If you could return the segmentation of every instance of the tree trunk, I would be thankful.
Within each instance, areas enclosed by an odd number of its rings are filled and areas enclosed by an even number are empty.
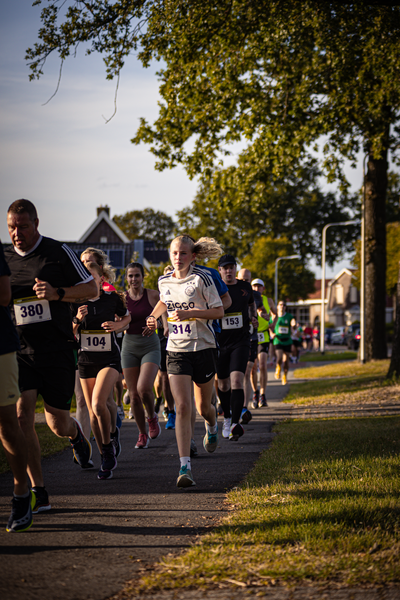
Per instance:
[[[376,159],[370,154],[368,162],[368,169],[366,177],[365,212],[365,341],[365,360],[383,359],[387,356],[385,323],[386,303],[386,225],[385,212],[388,166],[386,152],[382,159]]]
[[[389,370],[387,376],[390,380],[393,376],[398,377],[400,376],[400,262],[399,268],[396,294],[395,315],[394,331],[393,335],[392,350],[391,360]]]

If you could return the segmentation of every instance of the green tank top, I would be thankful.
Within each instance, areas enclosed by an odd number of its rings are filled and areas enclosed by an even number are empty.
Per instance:
[[[292,343],[291,332],[291,328],[290,324],[293,318],[293,315],[289,313],[285,313],[285,315],[277,318],[274,329],[275,336],[273,339],[273,345],[282,344],[288,345]]]

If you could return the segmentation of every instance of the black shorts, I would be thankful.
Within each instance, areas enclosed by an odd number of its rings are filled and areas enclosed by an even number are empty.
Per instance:
[[[111,368],[115,369],[118,373],[122,373],[121,362],[119,361],[117,362],[99,365],[87,364],[78,364],[78,370],[80,379],[89,379],[96,378],[98,374],[102,369],[107,368]]]
[[[257,357],[258,349],[258,341],[256,338],[255,340],[251,340],[250,345],[250,350],[248,360],[248,362],[252,362],[254,363]]]
[[[290,354],[291,352],[291,343],[289,344],[277,343],[279,344],[274,344],[274,349],[283,350],[286,354]]]
[[[204,349],[204,350],[192,352],[177,352],[167,351],[167,369],[168,375],[189,375],[195,384],[204,384],[211,380],[215,374],[215,359],[216,353],[215,349]]]
[[[160,341],[161,353],[161,357],[159,369],[160,371],[165,372],[167,371],[167,352],[166,350],[167,340],[165,337],[164,339]]]
[[[73,350],[67,350],[45,354],[36,355],[18,354],[19,378],[19,384],[21,392],[32,390],[36,390],[42,396],[45,403],[54,408],[64,410],[70,410],[75,384],[75,356]]]
[[[267,353],[268,355],[269,350],[269,346],[270,342],[265,342],[261,344],[258,344],[258,349],[257,353],[260,354],[263,352]]]
[[[247,364],[249,356],[250,346],[248,342],[234,347],[220,347],[220,352],[217,363],[217,371],[218,379],[225,379],[229,378],[231,372],[236,371],[244,373],[246,372]]]
[[[294,340],[293,338],[292,342],[293,346],[297,347],[301,347],[302,345],[302,341],[300,340]]]

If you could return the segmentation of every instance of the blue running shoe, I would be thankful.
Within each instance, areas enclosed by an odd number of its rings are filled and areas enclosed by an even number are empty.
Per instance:
[[[218,431],[215,433],[210,433],[207,428],[205,435],[203,439],[203,446],[205,450],[209,453],[213,453],[216,449],[218,444]]]
[[[176,415],[175,411],[169,411],[167,422],[165,428],[168,429],[174,430],[175,428]]]
[[[248,424],[252,418],[252,415],[250,411],[246,408],[244,408],[241,414],[241,424]]]
[[[191,487],[196,485],[192,475],[191,470],[187,468],[187,464],[186,466],[181,467],[177,481],[177,487],[184,488]]]
[[[117,409],[116,427],[119,429],[121,428],[122,422],[121,418]]]

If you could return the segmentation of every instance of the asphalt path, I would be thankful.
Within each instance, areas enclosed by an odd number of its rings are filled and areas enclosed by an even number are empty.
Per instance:
[[[181,552],[220,521],[226,510],[224,502],[226,491],[237,485],[252,468],[260,453],[271,444],[273,422],[289,410],[281,402],[288,388],[275,381],[269,387],[269,407],[253,410],[254,418],[245,428],[245,435],[236,443],[220,438],[216,453],[209,454],[203,449],[204,421],[197,417],[195,435],[199,456],[192,460],[192,470],[197,486],[188,490],[181,490],[176,487],[179,461],[174,431],[166,430],[162,422],[162,435],[145,450],[136,450],[137,430],[134,420],[124,419],[121,430],[122,451],[112,480],[97,481],[96,470],[83,470],[73,462],[70,449],[43,461],[45,484],[50,496],[52,510],[34,516],[33,526],[28,532],[20,534],[7,533],[3,525],[0,530],[1,571],[0,600],[52,600],[102,600],[116,593],[139,572],[165,555]],[[12,477],[10,473],[0,476],[0,522],[6,524],[9,515],[12,490]],[[99,453],[94,450],[95,467],[100,467]],[[220,433],[223,417],[219,417]]]

